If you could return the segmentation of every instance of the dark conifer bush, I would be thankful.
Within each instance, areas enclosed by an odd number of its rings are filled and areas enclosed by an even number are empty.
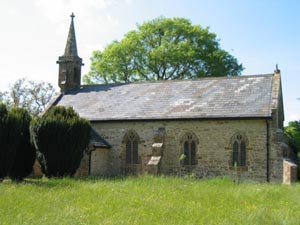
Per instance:
[[[21,119],[18,115],[15,110],[12,110],[8,111],[6,106],[4,104],[0,103],[0,180],[7,176],[9,171],[13,165],[16,153],[16,150],[20,142],[21,136],[21,123],[22,123]]]
[[[91,127],[89,121],[81,118],[79,116],[71,107],[67,108],[60,106],[53,106],[42,118],[38,118],[32,121],[31,126],[31,134],[36,147],[40,153],[38,158],[42,166],[43,171],[48,177],[57,176],[59,177],[64,176],[72,176],[78,168],[83,155],[83,151],[89,144],[91,132]]]
[[[32,172],[32,168],[36,157],[36,151],[33,144],[31,144],[30,139],[29,126],[31,121],[31,117],[29,113],[26,109],[16,108],[12,110],[16,116],[20,119],[21,123],[21,136],[19,144],[16,150],[16,154],[14,160],[13,166],[10,170],[9,175],[13,180],[22,180]]]

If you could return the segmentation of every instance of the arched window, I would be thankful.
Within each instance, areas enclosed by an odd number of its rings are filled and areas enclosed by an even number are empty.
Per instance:
[[[125,149],[126,153],[126,164],[138,164],[138,148],[139,138],[137,134],[133,131],[129,131],[124,137],[124,141],[126,145]]]
[[[241,167],[246,166],[246,146],[247,140],[245,136],[246,135],[236,134],[235,134],[232,139],[231,143],[232,143],[233,154],[232,155],[232,166],[239,166]]]
[[[186,134],[185,134],[182,139],[181,143],[183,144],[183,153],[185,156],[184,161],[184,165],[196,165],[196,149],[198,141],[198,140],[194,134],[190,132]]]

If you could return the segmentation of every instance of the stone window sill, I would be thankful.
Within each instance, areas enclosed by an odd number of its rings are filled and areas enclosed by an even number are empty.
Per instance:
[[[243,172],[244,171],[248,171],[248,166],[237,166],[239,167],[230,166],[229,169],[233,171]]]
[[[195,165],[183,165],[183,167],[190,168],[196,168],[197,167],[196,163]]]

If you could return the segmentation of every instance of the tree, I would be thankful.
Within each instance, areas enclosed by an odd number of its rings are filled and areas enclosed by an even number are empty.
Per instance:
[[[297,170],[298,176],[297,175],[299,181],[300,177],[300,162],[299,158],[300,148],[300,119],[299,121],[295,121],[289,122],[288,126],[284,128],[284,132],[288,139],[288,143],[294,153],[292,159],[298,166],[298,172]]]
[[[0,102],[3,102],[6,94],[0,91]]]
[[[18,146],[16,150],[16,153],[12,167],[9,172],[9,176],[14,180],[20,181],[22,180],[32,172],[33,165],[36,158],[36,151],[34,145],[31,143],[30,138],[29,128],[31,120],[32,119],[30,115],[26,109],[16,108],[15,110],[17,114],[21,121],[21,138]]]
[[[40,115],[46,108],[48,104],[55,95],[55,90],[53,86],[49,83],[41,81],[39,82],[30,81],[25,78],[21,78],[14,83],[10,88],[9,92],[0,93],[0,101],[6,102],[10,107],[17,107],[26,109],[31,115],[36,116]]]
[[[16,154],[16,150],[19,144],[21,137],[21,122],[20,116],[19,118],[15,109],[8,111],[7,106],[1,103],[0,104],[0,180],[7,176],[9,171],[14,163],[14,159]]]
[[[8,93],[6,92],[1,92],[0,90],[0,103],[4,103],[6,105],[10,104],[9,103],[8,97]]]
[[[180,79],[204,77],[217,76],[233,76],[240,75],[243,68],[232,55],[220,48],[219,41],[214,33],[209,32],[209,28],[203,28],[198,25],[192,25],[189,20],[182,18],[158,18],[137,26],[137,30],[129,31],[121,41],[115,41],[106,47],[105,51],[94,51],[91,60],[91,67],[89,73],[84,76],[84,82],[89,84],[102,82],[107,83],[117,82],[126,83],[138,80],[161,80]]]
[[[49,177],[56,176],[60,177],[63,176],[72,176],[78,168],[81,160],[83,156],[83,152],[89,144],[91,132],[91,125],[88,121],[79,117],[79,116],[71,107],[67,108],[60,106],[54,106],[40,118],[35,118],[31,124],[31,135],[36,147],[40,154],[39,160],[41,164],[43,172]]]
[[[297,155],[300,151],[300,121],[291,121],[293,122],[289,122],[288,126],[284,128],[284,131],[286,135],[288,138],[289,145],[292,149],[295,154]]]

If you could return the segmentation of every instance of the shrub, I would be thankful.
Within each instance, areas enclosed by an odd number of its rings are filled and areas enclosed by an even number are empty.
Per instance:
[[[14,180],[22,180],[32,172],[32,168],[36,157],[36,151],[34,147],[35,146],[31,144],[30,139],[29,126],[32,118],[27,110],[19,108],[12,109],[12,110],[16,116],[17,115],[21,122],[21,136],[19,144],[16,150],[16,154],[15,156],[13,165],[9,172],[9,176]]]
[[[19,144],[21,137],[21,124],[22,122],[16,111],[17,110],[12,110],[8,111],[6,105],[0,103],[0,180],[1,180],[6,176],[7,176],[9,171],[13,165],[16,153],[16,150]]]
[[[67,108],[60,106],[53,106],[42,118],[38,118],[32,121],[31,126],[31,135],[37,149],[41,153],[39,159],[43,171],[48,177],[57,176],[59,177],[64,176],[72,176],[78,168],[83,155],[83,151],[89,144],[91,132],[91,127],[88,121],[79,117],[79,116],[71,107]]]

